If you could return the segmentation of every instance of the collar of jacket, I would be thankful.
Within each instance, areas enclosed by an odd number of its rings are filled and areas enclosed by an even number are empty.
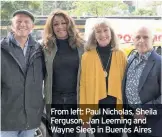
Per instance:
[[[9,51],[10,47],[10,43],[9,45],[10,42],[14,44],[16,43],[13,41],[12,40],[11,36],[12,38],[12,33],[10,32],[8,36],[4,38],[1,42],[1,48],[6,49],[4,50]],[[40,46],[33,38],[29,33],[28,40],[28,45],[30,46],[34,46],[36,50],[40,47]]]
[[[51,59],[52,61],[52,62],[55,56],[58,49],[57,44],[56,44],[56,40],[53,39],[51,42],[48,44],[51,45],[50,47],[53,47],[53,48],[51,48],[50,53],[49,50],[46,48],[43,49],[46,57],[47,56],[48,59]],[[79,57],[81,59],[81,57],[84,51],[84,49],[83,46],[80,47],[77,47],[78,53],[79,54]],[[46,59],[45,61],[47,61]],[[53,46],[52,45],[53,45]]]
[[[36,54],[39,52],[42,52],[42,48],[40,44],[33,39],[31,35],[29,35],[29,39],[28,43],[31,47],[31,52],[30,50],[31,54],[30,52],[31,56],[29,57],[31,58]],[[15,59],[16,59],[14,55],[13,56],[13,52],[10,47],[11,46],[13,46],[13,42],[10,40],[10,36],[9,35],[1,41],[1,48],[5,50],[7,52]]]
[[[23,70],[22,66],[19,60],[16,56],[14,52],[12,46],[13,48],[14,44],[11,40],[12,40],[11,37],[11,35],[7,35],[9,36],[5,38],[1,41],[1,49],[5,50],[5,51],[11,55],[11,56],[17,63],[20,67],[23,73],[25,74]],[[29,62],[31,62],[31,60],[35,54],[42,52],[39,42],[38,44],[30,35],[29,38],[30,43],[31,47],[30,52]]]
[[[28,43],[28,46],[33,46],[37,43],[36,42],[31,35],[32,34],[29,34],[27,39]],[[8,36],[9,40],[16,45],[18,45],[18,44],[15,38],[14,37],[13,33],[11,31]]]

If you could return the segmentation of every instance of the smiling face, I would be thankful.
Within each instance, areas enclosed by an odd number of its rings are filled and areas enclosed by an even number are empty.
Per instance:
[[[99,25],[98,24],[95,28],[95,37],[99,45],[99,46],[104,47],[108,45],[110,43],[111,39],[111,33],[110,29],[107,25],[103,24]]]
[[[53,20],[53,30],[55,34],[58,39],[64,39],[68,38],[67,25],[67,23],[63,16],[55,16]]]
[[[12,23],[11,28],[14,33],[15,37],[20,37],[27,38],[28,36],[31,32],[34,26],[34,24],[32,20],[28,15],[22,14],[18,14],[14,16],[12,20]]]
[[[137,30],[137,33],[136,31],[133,39],[134,43],[134,44],[139,53],[140,53],[142,54],[147,52],[151,50],[153,48],[152,44],[153,46],[153,36],[151,32],[148,28],[144,27],[141,27],[141,28]]]

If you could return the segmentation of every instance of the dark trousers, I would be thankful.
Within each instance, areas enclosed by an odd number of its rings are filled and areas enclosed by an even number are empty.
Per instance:
[[[115,133],[109,132],[111,133],[106,132],[106,128],[108,127],[113,128],[122,128],[125,126],[122,124],[108,124],[98,123],[100,124],[96,123],[98,124],[91,124],[91,127],[96,129],[96,132],[94,134],[95,137],[122,137],[122,133]],[[112,117],[112,115],[110,116],[96,115],[91,119],[99,119],[100,122],[102,117],[103,121],[105,121],[105,119],[114,119],[118,118],[119,120],[120,116],[113,115]],[[103,129],[103,132],[100,132],[100,130],[98,130],[99,128]]]
[[[100,115],[96,115],[92,118],[95,119],[99,119],[100,122],[102,118],[105,122],[106,119],[120,119],[121,117],[121,116],[116,114],[112,115],[105,115],[102,111],[104,109],[110,108],[108,109],[112,110],[110,109],[116,109],[116,107],[117,99],[115,97],[108,95],[108,96],[100,100],[99,101],[99,108],[101,111],[101,114]],[[110,130],[110,132],[105,129],[109,128],[113,129],[118,128],[124,128],[124,124],[118,124],[120,123],[114,124],[105,124],[107,123],[103,124],[102,122],[98,124],[91,124],[91,127],[96,129],[96,132],[94,134],[95,137],[122,137],[123,132],[122,134],[122,132],[116,133],[118,132],[111,132]],[[103,129],[103,132],[98,132],[97,128],[98,129],[99,128]]]
[[[138,129],[142,128],[146,128],[147,129],[148,128],[147,123],[145,124],[136,124],[132,123],[131,125],[126,125],[126,128],[131,128],[132,133],[131,131],[131,133],[127,133],[128,137],[157,137],[155,136],[150,135],[150,133],[144,133],[143,131],[139,133],[137,132],[135,132],[135,126],[137,128],[138,126]],[[134,116],[130,115],[127,115],[128,120],[129,119],[132,119],[132,122],[134,120]],[[134,112],[133,108],[132,111]],[[131,109],[130,107],[129,109]]]
[[[70,94],[69,95],[65,94],[65,95],[60,94],[58,95],[53,96],[52,107],[53,108],[57,109],[58,110],[68,110],[70,113],[70,109],[76,110],[77,108],[76,95]],[[74,130],[74,132],[72,133],[67,133],[69,132],[63,133],[54,133],[58,136],[56,137],[77,137],[78,133],[76,133],[76,128],[77,126],[81,126],[81,124],[80,123],[74,124],[68,123],[70,124],[65,123],[67,124],[60,123],[58,124],[56,123],[52,126],[58,127],[62,129],[69,128],[73,128]],[[66,120],[73,119],[78,119],[78,115],[73,115],[69,114],[63,115],[55,114],[57,115],[52,114],[54,115],[51,115],[51,117],[55,117],[55,119],[62,119]],[[55,137],[55,135],[53,136]]]
[[[58,136],[56,137],[77,137],[76,128],[76,127],[81,125],[77,124],[66,124],[61,123],[57,124],[52,125],[54,126],[62,129],[68,128],[70,128],[74,129],[74,132],[72,133],[67,132],[63,133],[54,133]],[[67,115],[61,116],[63,115],[54,115],[52,116],[59,120],[60,119],[65,119],[63,120],[67,119],[65,120],[74,119],[78,119],[78,117],[76,114],[75,116]]]
[[[133,124],[130,126],[131,125],[126,125],[127,128],[131,128],[132,133],[127,133],[128,137],[156,137],[158,136],[153,136],[149,134],[151,133],[146,133],[142,132],[142,133],[133,132],[135,128],[135,126],[138,127],[143,128],[147,128],[147,126],[143,124],[144,125],[137,124],[139,125],[135,124],[137,125]],[[161,137],[162,137],[162,136],[161,135]]]
[[[158,136],[145,135],[144,133],[143,135],[135,133],[131,133],[127,134],[128,136],[129,137],[156,137]]]

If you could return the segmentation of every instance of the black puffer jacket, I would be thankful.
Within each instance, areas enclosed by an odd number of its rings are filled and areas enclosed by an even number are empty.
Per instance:
[[[29,36],[29,40],[28,44],[33,47],[31,47],[29,60],[28,67],[25,73],[23,70],[21,64],[14,54],[13,50],[11,50],[13,45],[12,41],[9,40],[9,36],[1,41],[1,131],[5,131],[23,130],[37,128],[40,124],[42,114],[44,106],[43,96],[42,91],[43,80],[44,60],[42,50],[40,44],[33,40],[31,36]]]

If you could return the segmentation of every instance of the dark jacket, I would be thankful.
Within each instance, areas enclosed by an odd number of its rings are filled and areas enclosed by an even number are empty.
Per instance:
[[[5,38],[1,41],[1,130],[4,131],[9,131],[22,130],[31,129],[39,127],[43,110],[44,106],[43,96],[42,92],[43,78],[43,67],[44,69],[43,62],[43,53],[40,44],[39,44],[29,36],[29,41],[28,43],[31,47],[29,59],[28,66],[25,73],[20,62],[15,54],[12,49],[12,47],[14,43],[10,40],[9,41],[9,37]]]
[[[158,111],[158,115],[151,118],[152,117],[147,117],[147,123],[148,127],[151,127],[152,131],[151,135],[161,137],[162,133],[161,129],[160,129],[159,125],[162,125],[162,116],[161,111],[162,109],[160,105],[158,105],[162,103],[161,96],[162,93],[161,88],[161,63],[162,59],[160,55],[159,55],[154,51],[153,50],[145,66],[140,78],[138,89],[139,95],[142,102],[142,109],[149,110],[149,108],[152,108],[157,110]],[[125,93],[126,77],[127,77],[125,72],[125,74],[123,82],[123,102],[124,104],[128,104],[128,102]],[[134,59],[134,57],[133,55],[131,59],[130,57],[130,61],[128,64],[126,68],[126,73],[130,65]]]

